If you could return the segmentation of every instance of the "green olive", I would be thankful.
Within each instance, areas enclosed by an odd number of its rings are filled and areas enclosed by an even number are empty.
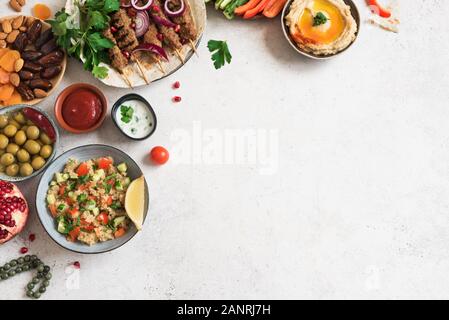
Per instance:
[[[14,137],[14,140],[17,145],[23,145],[26,141],[27,137],[24,130],[23,132],[23,129],[18,131],[17,132]]]
[[[27,137],[30,139],[34,139],[32,140],[38,139],[40,132],[39,128],[37,126],[33,125],[32,125],[28,127],[26,131]]]
[[[4,153],[0,158],[0,163],[6,166],[8,166],[14,163],[14,155],[10,153]]]
[[[9,124],[3,129],[4,134],[8,137],[12,137],[16,134],[17,130],[17,127],[13,126],[15,125]]]
[[[52,153],[53,149],[51,145],[45,145],[41,148],[40,152],[40,156],[41,156],[46,159],[50,157]]]
[[[39,153],[41,148],[41,147],[36,141],[32,140],[27,140],[25,144],[24,145],[24,149],[28,151],[30,154],[34,155]]]
[[[25,122],[27,121],[22,112],[19,112],[14,115],[14,120],[15,120],[19,123],[23,125],[23,124],[27,123]]]
[[[8,136],[7,138],[4,134],[0,134],[0,149],[5,149],[9,142]]]
[[[20,149],[17,153],[16,156],[19,162],[28,162],[30,158],[30,156],[28,152],[24,149]]]
[[[31,165],[35,170],[39,170],[40,169],[45,165],[45,161],[44,158],[43,158],[39,156],[39,157],[34,158],[31,163]]]
[[[13,119],[9,119],[9,124],[14,126],[18,129],[22,128],[21,127],[21,126],[17,121]]]
[[[6,174],[9,176],[16,176],[18,174],[19,170],[19,165],[17,164],[12,164],[6,167]]]
[[[8,123],[8,117],[4,115],[0,115],[0,128],[4,128]]]
[[[40,140],[46,145],[48,145],[52,143],[52,142],[46,133],[42,132],[40,135]]]
[[[16,144],[14,143],[9,143],[6,149],[7,154],[8,153],[12,153],[10,154],[16,155],[17,151],[21,148]]]
[[[32,166],[28,163],[24,163],[20,165],[20,175],[23,176],[28,176],[32,174],[33,172],[34,171]]]

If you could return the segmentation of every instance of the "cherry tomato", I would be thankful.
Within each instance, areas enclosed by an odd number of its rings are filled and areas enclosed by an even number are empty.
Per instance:
[[[164,147],[160,146],[156,146],[151,150],[150,155],[151,159],[157,164],[161,165],[166,163],[168,161],[169,157],[169,153]]]

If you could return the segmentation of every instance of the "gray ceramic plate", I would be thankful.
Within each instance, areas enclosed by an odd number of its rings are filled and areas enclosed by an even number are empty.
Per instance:
[[[355,20],[357,24],[356,39],[347,47],[343,50],[331,55],[317,55],[303,50],[297,46],[295,42],[291,39],[288,27],[285,22],[285,18],[288,14],[290,10],[291,3],[295,0],[288,0],[283,9],[281,16],[281,20],[282,28],[284,35],[291,46],[299,53],[305,56],[313,59],[322,60],[329,59],[344,52],[353,45],[357,38],[360,31],[360,15],[356,5],[352,0],[343,0],[351,9],[351,13]]]
[[[54,160],[42,176],[38,186],[36,197],[36,207],[39,218],[44,228],[50,236],[56,243],[65,248],[74,252],[90,254],[107,252],[117,248],[129,241],[138,232],[133,224],[125,235],[119,238],[90,246],[77,242],[69,242],[64,235],[59,233],[56,228],[56,224],[47,207],[46,196],[49,186],[56,172],[61,172],[67,162],[70,158],[77,159],[81,161],[107,156],[113,157],[115,163],[126,162],[128,167],[128,176],[133,180],[143,175],[141,170],[134,160],[122,151],[111,146],[96,144],[77,147],[66,152]],[[149,204],[148,186],[145,180],[145,219],[147,215]]]
[[[38,111],[48,119],[53,127],[56,133],[56,141],[53,145],[53,151],[50,157],[46,161],[45,165],[40,169],[34,172],[29,176],[23,177],[19,176],[13,177],[7,175],[3,173],[0,173],[0,179],[7,181],[16,182],[27,180],[34,177],[38,175],[42,172],[47,168],[54,158],[56,153],[57,147],[59,140],[59,136],[58,129],[55,123],[51,117],[42,110],[34,106],[24,105],[16,105],[12,106],[6,107],[0,109],[0,115],[16,112],[26,107],[32,109],[34,109]]]

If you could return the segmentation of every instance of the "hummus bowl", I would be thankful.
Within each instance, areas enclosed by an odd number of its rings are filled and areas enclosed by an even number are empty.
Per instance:
[[[345,51],[353,45],[357,38],[360,28],[360,16],[357,8],[355,4],[352,0],[288,0],[282,12],[281,20],[283,33],[290,45],[300,54],[310,58],[323,60],[331,58]],[[310,3],[314,8],[322,6],[327,3],[329,6],[329,12],[317,10],[315,16],[311,15],[312,23],[317,19],[317,25],[313,24],[312,35],[314,28],[328,30],[332,38],[325,43],[314,43],[304,36],[301,29],[299,37],[291,34],[295,26],[297,31],[300,18],[303,22],[304,10],[310,10]],[[342,22],[340,25],[341,30],[339,33],[331,29],[339,22],[332,23],[335,19],[331,19],[333,12],[337,11],[337,13]],[[298,40],[304,40],[303,42]]]

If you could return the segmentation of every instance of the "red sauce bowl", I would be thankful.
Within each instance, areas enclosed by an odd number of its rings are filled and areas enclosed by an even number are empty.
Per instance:
[[[106,98],[102,92],[96,87],[92,85],[85,83],[76,83],[64,89],[59,95],[56,100],[54,110],[56,119],[59,125],[64,129],[70,132],[78,134],[90,132],[95,130],[100,127],[104,120],[106,116],[108,107]],[[66,120],[63,115],[63,109],[64,103],[69,96],[73,93],[84,91],[85,90],[90,91],[100,99],[101,105],[102,110],[100,115],[96,122],[87,128],[82,128],[82,129],[74,127],[69,123]]]

